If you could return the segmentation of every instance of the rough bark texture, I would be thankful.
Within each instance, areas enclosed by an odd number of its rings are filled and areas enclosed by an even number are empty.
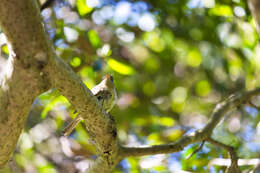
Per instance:
[[[10,44],[11,44],[14,51],[10,53],[7,66],[6,66],[3,74],[1,74],[0,103],[0,167],[3,167],[9,160],[16,146],[17,141],[26,121],[28,113],[35,97],[49,88],[48,83],[44,75],[41,75],[42,65],[41,56],[48,57],[43,52],[46,50],[47,44],[44,45],[42,42],[37,42],[44,37],[41,33],[43,33],[43,29],[39,20],[39,16],[32,2],[26,4],[21,1],[9,0],[7,1],[1,1],[0,6],[0,24],[3,31],[6,35]],[[24,20],[25,18],[29,20]],[[35,25],[31,23],[36,23]],[[26,22],[19,22],[24,21]]]
[[[85,120],[88,132],[95,143],[99,156],[93,165],[89,168],[87,172],[92,173],[96,172],[101,173],[109,173],[117,163],[125,157],[178,152],[188,145],[192,143],[209,140],[212,132],[226,112],[242,103],[247,101],[251,97],[260,93],[260,89],[248,92],[242,92],[217,105],[211,116],[210,120],[203,129],[189,135],[184,136],[174,143],[162,145],[145,147],[122,147],[118,144],[115,123],[112,117],[104,112],[97,100],[79,78],[65,62],[56,55],[51,43],[46,33],[45,33],[37,5],[34,0],[1,0],[0,5],[0,26],[7,37],[13,51],[10,56],[6,70],[0,79],[1,84],[0,93],[0,168],[4,167],[10,158],[26,120],[27,115],[35,97],[50,88],[57,88],[70,102],[77,110]],[[221,143],[216,142],[214,143],[229,150],[234,168],[238,169],[236,155],[232,148],[222,145]],[[257,0],[250,0],[252,4],[257,3],[252,10],[258,25],[260,20],[258,13],[259,4]]]
[[[57,88],[75,107],[85,120],[87,124],[87,129],[90,135],[95,142],[99,154],[102,158],[107,160],[108,166],[111,169],[113,161],[109,158],[117,153],[118,147],[116,137],[116,130],[113,119],[102,110],[97,100],[79,78],[63,60],[57,57],[50,41],[44,30],[37,4],[34,0],[1,0],[0,7],[0,25],[15,53],[9,60],[10,67],[13,64],[14,72],[7,72],[6,76],[1,84],[0,111],[0,163],[0,167],[4,166],[10,158],[12,151],[14,151],[16,143],[24,125],[30,108],[35,97],[49,88]],[[12,128],[8,132],[6,128]]]
[[[248,5],[250,9],[255,21],[256,21],[256,28],[258,32],[259,35],[260,33],[260,1],[258,0],[248,0]]]
[[[2,90],[0,94],[0,167],[4,166],[10,158],[11,154],[15,148],[19,136],[23,128],[27,118],[28,113],[35,97],[44,91],[47,87],[44,83],[42,79],[38,78],[39,75],[32,72],[32,71],[25,69],[21,62],[14,57],[9,59],[8,66],[9,70],[13,67],[13,71],[10,76],[6,74],[4,75],[6,76],[2,82]]]
[[[85,86],[78,76],[72,71],[72,69],[59,58],[53,58],[49,60],[51,65],[50,65],[48,70],[51,74],[50,78],[52,83],[52,86],[58,89],[62,95],[64,95],[70,102],[78,111],[85,120],[87,126],[87,130],[89,134],[95,142],[97,148],[100,154],[106,153],[111,151],[116,145],[117,147],[116,140],[116,131],[114,123],[111,117],[102,109],[101,109],[100,105],[89,89]]]

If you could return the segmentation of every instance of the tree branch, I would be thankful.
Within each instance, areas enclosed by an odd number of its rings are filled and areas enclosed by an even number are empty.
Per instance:
[[[14,149],[18,138],[21,132],[29,110],[34,98],[42,92],[49,88],[57,88],[61,94],[65,96],[81,115],[85,119],[87,130],[93,141],[101,158],[106,160],[110,167],[114,166],[113,158],[117,155],[119,148],[117,144],[117,134],[115,124],[111,116],[107,115],[89,89],[85,86],[81,80],[63,60],[56,56],[54,49],[47,35],[44,30],[41,20],[39,8],[34,0],[1,0],[0,7],[0,25],[3,31],[11,45],[13,50],[16,54],[14,68],[21,67],[17,71],[17,75],[22,79],[13,80],[8,83],[10,88],[14,90],[5,92],[0,98],[1,121],[0,128],[0,168],[5,165]],[[19,96],[26,100],[19,103]],[[6,132],[6,128],[13,128],[11,132]],[[21,118],[22,120],[17,122],[16,118]],[[13,92],[21,95],[13,95]],[[14,83],[19,80],[21,83]],[[11,100],[13,104],[10,104]]]
[[[42,39],[42,34],[37,34],[44,31],[39,20],[37,22],[36,8],[32,8],[31,11],[25,10],[24,9],[33,7],[35,4],[29,1],[25,4],[21,1],[7,0],[8,1],[3,0],[0,4],[0,26],[8,38],[9,43],[11,43],[12,48],[15,52],[9,49],[9,56],[8,61],[0,77],[0,168],[4,167],[10,159],[11,155],[15,149],[17,141],[26,121],[28,113],[35,97],[36,97],[41,93],[45,91],[50,87],[49,83],[46,79],[46,76],[42,75],[40,70],[43,62],[33,58],[34,57],[38,57],[41,61],[41,52],[45,51],[46,47],[36,43],[36,41]],[[28,20],[21,22],[26,17]],[[35,13],[35,15],[29,18],[28,17]],[[32,35],[31,33],[36,33]],[[40,51],[38,51],[40,47]]]
[[[248,0],[248,4],[249,8],[251,11],[253,17],[256,23],[256,28],[258,32],[259,36],[260,34],[260,1],[258,0]]]
[[[227,171],[229,173],[239,173],[241,172],[238,166],[238,158],[236,152],[235,152],[233,147],[230,146],[215,140],[212,138],[208,138],[207,141],[212,144],[220,147],[228,151],[231,159],[231,164]]]
[[[44,31],[37,3],[33,0],[1,0],[0,7],[0,25],[14,51],[9,59],[9,64],[14,70],[7,72],[1,82],[0,99],[0,168],[4,166],[9,159],[21,132],[34,97],[50,88],[57,88],[69,101],[83,117],[86,123],[87,131],[95,143],[99,156],[92,167],[89,170],[90,173],[94,172],[105,173],[110,172],[113,168],[122,158],[130,156],[140,156],[153,154],[170,153],[179,151],[189,144],[205,140],[209,138],[213,130],[228,110],[246,101],[251,97],[260,93],[260,89],[243,93],[230,97],[225,101],[217,105],[211,116],[210,120],[202,130],[199,130],[192,134],[181,137],[177,142],[169,144],[146,147],[119,147],[117,140],[117,134],[115,124],[112,117],[105,113],[96,99],[88,88],[83,83],[80,79],[64,61],[57,56],[47,35]]]
[[[202,141],[199,147],[190,154],[186,159],[190,159],[191,157],[202,149],[204,145],[205,141]]]
[[[260,94],[260,88],[259,88],[252,91],[244,92],[238,93],[240,94],[230,96],[230,97],[221,103],[217,104],[214,110],[211,115],[211,117],[209,121],[203,129],[199,130],[192,134],[183,136],[176,142],[169,144],[161,145],[136,147],[122,147],[122,151],[121,155],[125,157],[134,156],[154,155],[155,154],[166,154],[180,151],[186,146],[193,143],[198,142],[205,140],[206,140],[210,137],[213,130],[227,111],[228,111],[232,108],[236,107],[242,103],[246,102],[253,96]]]

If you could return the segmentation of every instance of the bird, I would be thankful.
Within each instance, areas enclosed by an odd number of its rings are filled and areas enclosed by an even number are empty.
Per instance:
[[[102,107],[105,111],[106,113],[110,112],[116,103],[117,99],[117,94],[116,89],[114,84],[114,80],[112,75],[107,74],[101,82],[97,85],[92,88],[91,91],[93,94],[98,100]],[[84,119],[78,114],[75,119],[73,119],[71,123],[70,123],[64,128],[63,133],[64,136],[69,136],[80,121]]]

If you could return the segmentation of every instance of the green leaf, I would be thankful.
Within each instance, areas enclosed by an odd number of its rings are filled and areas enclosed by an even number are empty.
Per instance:
[[[48,103],[44,108],[41,114],[41,118],[45,118],[48,112],[54,108],[57,104],[64,104],[68,106],[69,104],[68,100],[63,96],[59,96],[55,98]]]
[[[198,82],[196,86],[196,90],[195,88],[197,94],[200,96],[204,97],[208,95],[210,93],[211,89],[210,83],[206,80],[201,80],[203,81]]]
[[[86,1],[87,0],[77,0],[76,4],[78,11],[81,16],[83,16],[89,13],[94,9],[92,8],[87,6]]]
[[[135,72],[134,68],[133,68],[130,66],[120,62],[114,59],[109,58],[111,59],[108,60],[108,64],[111,69],[121,74],[126,75],[133,75]]]
[[[38,167],[38,169],[39,173],[57,173],[56,169],[50,164],[49,164],[42,166]]]
[[[9,54],[9,52],[7,44],[5,44],[1,47],[2,51],[6,54]]]
[[[74,57],[70,62],[70,64],[74,67],[78,67],[81,63],[81,59],[78,57]]]
[[[187,61],[187,63],[188,65],[193,67],[197,67],[201,64],[202,60],[202,58],[200,52],[196,49],[191,50],[188,54]]]
[[[150,96],[152,96],[156,91],[156,89],[153,81],[149,81],[145,83],[144,83],[143,87],[143,91],[145,95]]]
[[[209,10],[209,14],[212,15],[219,16],[228,17],[232,17],[233,15],[233,13],[231,7],[227,5],[216,5],[215,7]]]
[[[101,43],[101,41],[98,34],[95,30],[90,30],[88,33],[88,37],[90,42],[92,46],[97,47],[99,47]]]

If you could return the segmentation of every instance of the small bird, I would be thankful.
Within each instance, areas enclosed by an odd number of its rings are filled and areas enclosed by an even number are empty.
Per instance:
[[[102,81],[97,85],[92,88],[91,91],[92,92],[94,96],[96,96],[98,100],[103,108],[107,113],[113,108],[117,100],[117,94],[114,83],[113,84],[113,79],[112,75],[106,75]],[[69,136],[74,129],[81,120],[83,120],[83,119],[80,115],[76,115],[78,116],[63,130],[63,135],[65,136]]]

